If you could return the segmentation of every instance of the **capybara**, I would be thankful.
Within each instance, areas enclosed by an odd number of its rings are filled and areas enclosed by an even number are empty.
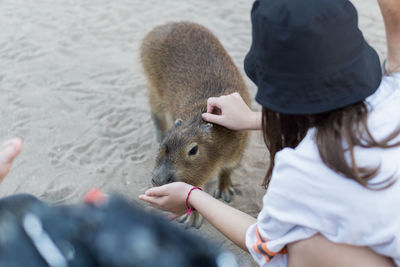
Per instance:
[[[216,198],[222,197],[225,201],[229,202],[233,193],[230,176],[233,168],[238,164],[247,141],[248,134],[244,131],[233,131],[221,126],[208,123],[202,120],[201,114],[207,111],[207,98],[239,92],[249,106],[249,95],[243,78],[229,55],[216,37],[206,28],[198,24],[187,22],[178,22],[155,27],[144,39],[141,46],[141,61],[148,80],[149,100],[160,146],[153,174],[152,182],[155,186],[177,181],[182,181],[200,187],[214,175],[218,175],[218,188],[215,193]]]

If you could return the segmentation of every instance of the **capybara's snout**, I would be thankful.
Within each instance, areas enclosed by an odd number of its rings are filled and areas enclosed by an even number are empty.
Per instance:
[[[162,163],[157,166],[156,167],[153,174],[152,181],[153,186],[159,186],[177,181],[177,176],[175,171],[169,166],[165,163]]]

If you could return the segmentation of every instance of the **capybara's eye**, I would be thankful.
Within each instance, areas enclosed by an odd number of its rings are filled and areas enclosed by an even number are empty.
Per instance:
[[[189,155],[195,155],[197,153],[198,149],[198,145],[196,145],[189,151]]]

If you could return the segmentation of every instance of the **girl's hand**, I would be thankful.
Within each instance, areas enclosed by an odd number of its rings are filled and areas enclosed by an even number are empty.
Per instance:
[[[207,113],[202,113],[202,118],[206,121],[218,124],[232,130],[256,130],[261,129],[261,114],[258,112],[253,112],[247,105],[242,98],[238,92],[232,94],[218,97],[212,97],[208,99],[207,104]]]
[[[172,214],[168,217],[171,219],[174,219],[184,214],[187,210],[185,202],[188,193],[193,186],[182,182],[175,182],[172,183],[149,189],[143,194],[139,196],[139,199],[145,201],[154,207],[163,210],[170,212]]]

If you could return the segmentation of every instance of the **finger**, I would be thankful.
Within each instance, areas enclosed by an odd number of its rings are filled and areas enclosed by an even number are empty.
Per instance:
[[[22,140],[18,138],[14,138],[4,143],[0,149],[0,162],[3,163],[11,163],[14,158],[19,154],[22,148]]]
[[[241,99],[241,97],[239,93],[237,92],[235,92],[231,94],[232,96],[238,99]]]
[[[212,113],[215,107],[220,108],[220,99],[217,97],[210,97],[209,99],[208,97],[207,104],[207,113]]]
[[[144,195],[143,194],[139,196],[139,199],[146,202],[152,206],[159,208],[160,205],[162,200],[158,197],[155,197]]]
[[[154,203],[156,198],[148,196],[144,194],[140,194],[142,195],[139,195],[138,199],[139,197],[139,201],[140,200],[150,203]]]
[[[155,187],[148,189],[145,193],[145,195],[150,196],[156,197],[160,197],[168,195],[168,185],[162,185],[164,186]]]
[[[18,138],[16,138],[10,140],[3,144],[1,148],[0,149],[0,181],[6,176],[10,169],[13,161],[15,157],[19,154],[22,148],[22,140]]]
[[[180,217],[182,215],[178,215],[174,213],[170,213],[166,216],[167,220],[174,220]]]
[[[202,119],[209,122],[219,124],[221,124],[222,119],[223,121],[223,116],[219,115],[217,115],[209,113],[203,113],[202,115]]]

